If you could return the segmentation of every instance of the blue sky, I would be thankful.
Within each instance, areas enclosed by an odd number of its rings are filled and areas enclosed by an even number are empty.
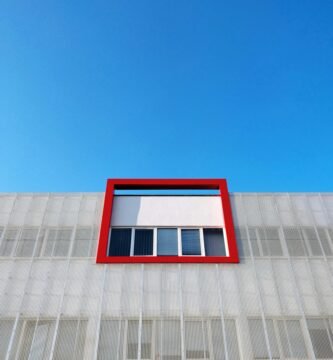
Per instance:
[[[4,0],[0,6],[0,191],[103,191],[107,177],[227,177],[230,191],[333,191],[333,2],[306,0],[211,1],[181,0],[99,1],[48,1],[34,0],[30,1]]]

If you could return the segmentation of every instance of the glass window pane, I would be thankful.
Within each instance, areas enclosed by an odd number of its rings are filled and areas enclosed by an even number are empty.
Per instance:
[[[197,229],[183,229],[181,230],[182,238],[182,254],[185,255],[201,255],[200,241],[199,230]]]
[[[224,239],[223,232],[221,228],[208,228],[203,230],[204,236],[205,252],[206,256],[225,256],[226,254]]]
[[[177,233],[177,229],[158,229],[157,238],[157,255],[161,256],[166,255],[178,255],[178,244]]]
[[[152,255],[153,253],[153,230],[151,229],[136,229],[135,232],[134,253],[134,255]]]
[[[111,234],[109,250],[109,256],[130,256],[131,238],[131,231],[133,231],[129,228],[114,228],[111,230]]]

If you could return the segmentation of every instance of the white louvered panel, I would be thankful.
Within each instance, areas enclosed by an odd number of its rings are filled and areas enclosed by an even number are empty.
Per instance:
[[[232,209],[232,214],[235,227],[236,226],[243,226],[246,224],[243,207],[242,204],[242,200],[240,195],[233,194],[230,196],[230,200]]]
[[[321,311],[327,314],[333,314],[333,278],[329,268],[323,261],[319,260],[311,259],[309,262],[310,269],[312,273],[314,279],[317,292],[320,297],[322,304]]]
[[[115,265],[111,267],[108,266],[106,270],[105,282],[103,299],[102,310],[102,314],[106,316],[118,316],[122,314],[121,307],[122,286],[122,282],[124,271],[125,265]]]
[[[144,282],[143,305],[143,312],[145,316],[160,316],[161,312],[161,286],[162,288],[161,279],[161,269],[159,265],[152,265],[150,266],[145,266],[143,284]]]
[[[198,274],[199,270],[197,264],[189,264],[182,267],[182,295],[183,307],[184,315],[191,316],[200,316],[200,291]]]
[[[241,305],[244,311],[248,315],[256,315],[260,314],[261,309],[260,308],[260,302],[258,290],[255,278],[254,267],[250,264],[239,264],[237,271],[236,271],[241,301]]]
[[[5,214],[9,214],[12,210],[15,200],[15,195],[0,195],[0,212],[1,216],[5,216]]]
[[[268,226],[278,226],[280,221],[279,220],[276,210],[272,195],[258,195],[258,200],[260,208],[263,221],[264,224]]]
[[[282,226],[294,226],[296,225],[293,214],[290,202],[289,201],[288,195],[275,195],[275,200],[279,215],[281,222]]]
[[[0,262],[0,317],[5,315],[6,313],[6,308],[4,304],[5,304],[5,300],[7,297],[6,291],[7,283],[11,281],[11,274],[13,266],[13,262],[9,260],[3,260],[1,261]]]
[[[102,290],[103,282],[103,267],[99,266],[95,266],[93,263],[89,263],[85,260],[81,260],[82,263],[86,261],[86,265],[82,265],[86,267],[85,278],[84,284],[81,290],[80,309],[80,313],[85,316],[90,317],[94,316],[100,311],[99,304],[99,299],[101,298],[103,289]]]
[[[333,195],[323,194],[322,197],[326,210],[328,216],[329,226],[332,227],[333,227]]]
[[[25,223],[29,226],[41,226],[43,219],[48,200],[48,196],[44,196],[34,195],[31,202],[30,206],[25,218]]]
[[[78,260],[71,260],[68,273],[67,281],[65,289],[62,309],[61,312],[67,316],[79,316],[81,308],[81,301],[84,301],[84,289],[88,274],[89,269],[87,269],[87,262],[81,262]]]
[[[78,224],[82,226],[91,226],[95,224],[95,214],[96,210],[97,202],[98,199],[96,195],[94,196],[86,196],[84,195],[81,202],[80,209],[78,217]]]
[[[73,196],[65,196],[60,215],[58,225],[66,227],[69,226],[73,226],[77,223],[81,197],[80,195],[77,195]]]
[[[275,281],[270,262],[271,261],[261,259],[256,262],[256,269],[258,276],[258,280],[261,292],[261,296],[263,304],[263,308],[265,315],[274,316],[281,315],[281,310],[278,293],[275,285]]]
[[[180,315],[181,308],[180,307],[180,302],[179,279],[179,275],[178,266],[174,264],[165,264],[160,266],[162,267],[161,276],[161,309],[162,315],[176,317]]]
[[[200,294],[199,292],[200,302],[200,314],[205,317],[214,316],[219,316],[220,314],[219,296],[218,292],[219,290],[216,277],[216,269],[211,265],[203,264],[203,266],[198,265],[198,276],[199,286]]]
[[[13,210],[12,208],[13,213],[24,213],[28,211],[30,204],[32,200],[32,196],[30,195],[18,195],[14,204]]]
[[[262,224],[262,220],[259,207],[257,195],[244,195],[242,196],[243,200],[243,206],[246,213],[247,224],[250,226],[259,226]]]
[[[64,196],[51,196],[48,201],[44,218],[44,226],[58,226],[61,210],[64,200]]]
[[[321,312],[321,307],[319,302],[319,298],[317,296],[314,285],[312,281],[310,273],[305,260],[297,259],[292,259],[292,264],[296,281],[297,287],[300,294],[305,314],[308,315],[319,315]]]
[[[7,282],[5,290],[5,294],[2,305],[2,308],[8,316],[14,316],[19,310],[22,297],[24,295],[24,291],[26,284],[28,280],[30,263],[27,261],[20,260],[22,261],[17,262],[13,265],[9,279]]]
[[[281,307],[282,313],[290,316],[295,315],[301,315],[301,310],[300,305],[297,298],[296,291],[294,284],[292,280],[292,274],[287,260],[283,260],[274,259],[272,262],[272,267],[274,272],[274,276],[276,281],[277,289],[279,297],[281,303]]]
[[[322,203],[319,195],[311,195],[307,196],[308,203],[312,212],[313,217],[315,222],[317,226],[328,226],[325,210],[322,205]]]
[[[311,217],[310,210],[307,204],[307,200],[305,196],[303,195],[293,195],[289,197],[292,203],[295,214],[297,218],[300,223],[299,225],[306,225],[304,226],[311,224]]]
[[[51,261],[45,260],[43,262],[47,268],[45,281],[43,289],[44,292],[40,309],[40,314],[45,317],[49,316],[56,317],[59,311],[61,311],[60,307],[62,295],[62,293],[66,279],[66,268],[67,262],[64,260]]]
[[[225,316],[238,316],[241,312],[241,302],[240,295],[238,290],[237,281],[237,271],[231,267],[223,265],[218,265],[219,270],[218,273],[220,281],[222,302],[223,304],[223,309]]]
[[[121,312],[129,316],[138,316],[140,312],[141,308],[141,288],[142,284],[141,269],[141,264],[129,265],[124,265],[124,271],[122,279],[121,300]]]

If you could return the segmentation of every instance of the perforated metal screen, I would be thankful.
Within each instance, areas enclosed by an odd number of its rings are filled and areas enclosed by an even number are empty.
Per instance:
[[[209,359],[333,359],[333,194],[232,194],[231,199],[241,262],[235,264],[95,264],[95,255],[104,194],[85,194],[4,194],[0,196],[0,359],[158,359],[162,360]]]

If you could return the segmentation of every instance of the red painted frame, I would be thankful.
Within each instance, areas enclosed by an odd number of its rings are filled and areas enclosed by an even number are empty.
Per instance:
[[[98,248],[96,260],[97,263],[238,263],[239,259],[229,196],[226,179],[108,179],[106,188]],[[220,194],[224,219],[226,235],[228,244],[229,256],[129,256],[123,257],[107,256],[107,252],[112,213],[114,191],[119,189],[122,190],[158,190],[181,189],[196,190],[200,189],[207,190],[212,189],[219,190]]]

